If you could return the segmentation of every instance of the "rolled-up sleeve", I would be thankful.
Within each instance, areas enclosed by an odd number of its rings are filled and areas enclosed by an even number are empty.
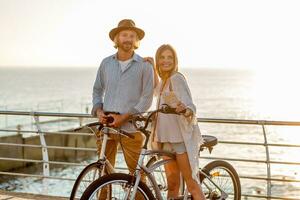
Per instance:
[[[133,114],[136,113],[143,112],[147,111],[150,107],[152,103],[153,96],[154,78],[154,74],[152,65],[148,63],[143,63],[146,65],[143,72],[142,79],[142,92],[141,97],[139,101],[134,107],[129,110],[129,112]]]
[[[176,94],[178,95],[179,100],[183,103],[189,108],[194,112],[192,113],[196,113],[196,107],[193,102],[191,93],[186,80],[184,76],[178,73],[175,74],[175,75],[171,77],[171,82]]]
[[[104,82],[103,77],[104,79],[103,72],[103,62],[102,62],[99,67],[97,73],[96,78],[94,83],[92,96],[93,98],[92,100],[93,106],[91,114],[94,116],[96,116],[96,110],[99,108],[103,108],[103,104],[104,86]]]

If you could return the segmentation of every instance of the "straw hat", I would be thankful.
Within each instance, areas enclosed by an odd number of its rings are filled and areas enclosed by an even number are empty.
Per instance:
[[[140,40],[144,38],[145,32],[141,29],[136,27],[134,21],[130,19],[123,19],[118,23],[118,27],[115,28],[110,31],[109,34],[110,39],[113,41],[117,33],[118,34],[120,31],[125,30],[132,30],[136,32],[138,37]]]

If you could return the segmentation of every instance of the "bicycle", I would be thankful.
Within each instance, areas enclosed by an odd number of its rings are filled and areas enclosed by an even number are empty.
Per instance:
[[[101,124],[98,122],[93,122],[84,125],[73,130],[73,131],[77,131],[84,128],[89,128],[90,132],[94,134],[97,140],[102,141],[101,149],[98,155],[98,161],[91,163],[84,168],[80,173],[74,183],[70,196],[70,200],[80,199],[84,191],[88,186],[91,183],[105,174],[115,173],[116,172],[114,168],[109,161],[106,159],[105,154],[106,145],[109,138],[109,134],[118,134],[134,139],[134,138],[131,134],[121,130],[109,127],[107,124]],[[112,123],[113,118],[108,119],[108,123]],[[106,112],[106,116],[111,113],[117,114],[112,112]],[[150,159],[148,165],[149,165],[154,161]],[[98,127],[96,131],[91,127],[96,127]]]
[[[101,149],[98,155],[98,160],[88,165],[82,170],[74,183],[70,196],[70,200],[80,199],[81,196],[84,191],[88,186],[91,183],[105,174],[115,173],[115,169],[114,168],[109,161],[109,160],[106,159],[105,155],[105,151],[108,139],[109,139],[109,134],[119,134],[133,139],[134,137],[129,133],[119,130],[114,129],[105,124],[104,125],[99,123],[100,122],[93,122],[74,129],[74,131],[77,131],[83,128],[87,128],[96,136],[96,140],[98,140],[102,141]],[[96,127],[94,126],[98,126],[97,131],[94,131],[92,127]],[[112,119],[108,119],[108,123],[110,123]],[[112,112],[110,112],[105,113],[108,114]],[[98,131],[99,134],[97,134]]]
[[[155,199],[162,200],[161,190],[153,174],[154,171],[166,163],[175,159],[175,154],[170,152],[155,150],[148,150],[147,146],[151,132],[147,130],[148,125],[151,118],[155,113],[160,112],[167,114],[177,114],[174,109],[164,105],[162,108],[149,112],[147,117],[136,116],[133,121],[138,130],[144,134],[146,138],[141,152],[136,170],[134,175],[132,175],[121,173],[116,173],[105,175],[91,183],[82,195],[81,200],[90,199],[88,200],[99,199],[99,194],[103,190],[110,190],[110,196],[105,199],[128,199],[133,200],[138,195],[144,199],[151,200]],[[203,191],[207,199],[218,200],[228,199],[239,200],[241,199],[241,187],[239,178],[237,172],[227,161],[217,160],[209,163],[204,167],[199,169],[199,180],[202,185]],[[217,138],[210,136],[204,136],[205,141],[204,144],[200,146],[199,151],[202,151],[207,148],[211,151],[217,143]],[[150,155],[166,156],[171,159],[165,160],[156,159],[154,162],[147,166],[143,165],[143,162],[146,155]],[[148,179],[149,183],[148,185],[140,181],[141,177],[141,172],[145,173]],[[193,199],[188,194],[187,190],[185,190],[184,194],[177,199]],[[223,179],[226,179],[225,183],[229,183],[223,186]],[[144,122],[144,126],[139,124],[139,122]],[[232,186],[228,191],[227,185]]]

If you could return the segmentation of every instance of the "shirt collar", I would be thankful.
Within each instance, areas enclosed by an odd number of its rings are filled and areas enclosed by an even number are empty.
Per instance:
[[[133,61],[140,62],[144,61],[143,60],[143,58],[142,58],[137,54],[134,52],[133,57],[132,56]],[[113,59],[117,60],[117,54],[116,52],[113,56]]]

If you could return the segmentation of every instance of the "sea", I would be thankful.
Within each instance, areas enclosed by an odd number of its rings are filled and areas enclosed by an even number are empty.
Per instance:
[[[191,91],[194,103],[197,108],[197,117],[202,118],[231,119],[286,121],[300,121],[299,75],[291,72],[277,69],[265,70],[210,68],[182,68],[181,72],[186,78]],[[0,110],[60,112],[73,113],[89,113],[91,109],[92,89],[98,68],[83,67],[0,67]],[[242,125],[199,123],[202,134],[214,135],[220,140],[229,141],[252,142],[264,142],[262,126],[256,125]],[[210,156],[244,159],[266,160],[266,152],[264,146],[258,146],[223,144],[218,144]],[[266,126],[268,143],[300,144],[300,128],[285,126]],[[16,178],[0,183],[0,189],[19,192],[41,193],[41,180],[32,178]],[[300,162],[300,148],[292,147],[270,147],[270,160],[277,161]],[[280,182],[272,181],[272,195],[296,198],[300,198],[300,182]],[[272,178],[300,180],[300,165],[271,164],[271,170]],[[240,176],[266,176],[267,165],[263,163],[246,163],[234,161],[229,161],[237,170]],[[241,179],[243,193],[255,195],[266,194],[266,181],[257,181],[249,179]],[[72,187],[73,181],[51,180],[51,190],[48,191],[50,195],[63,196],[69,196]],[[54,176],[76,178],[82,168],[65,166],[53,168],[50,172]],[[0,116],[0,127],[13,127],[25,119],[12,116]],[[202,165],[210,161],[200,159]],[[209,156],[209,152],[204,152],[202,156]],[[0,131],[1,135],[9,134]],[[123,165],[122,158],[118,162]],[[26,119],[28,123],[33,119]],[[92,162],[88,160],[82,162]]]

